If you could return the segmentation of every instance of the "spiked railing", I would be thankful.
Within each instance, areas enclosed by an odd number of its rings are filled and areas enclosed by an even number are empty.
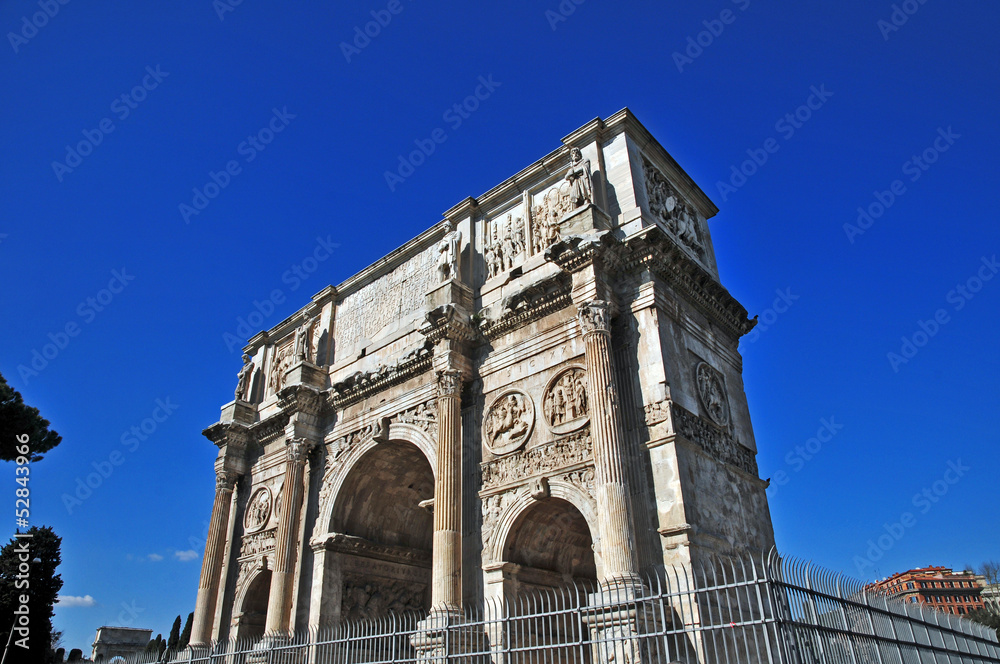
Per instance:
[[[288,636],[268,636],[252,641],[223,641],[205,649],[169,654],[162,661],[186,661],[205,664],[380,664],[394,662],[467,662],[471,664],[634,664],[682,662],[688,664],[1000,664],[1000,645],[993,630],[960,617],[917,604],[903,603],[844,576],[814,567],[812,563],[780,557],[773,551],[765,556],[718,558],[692,571],[674,567],[647,575],[638,585],[603,586],[591,581],[576,581],[559,588],[541,588],[513,597],[489,598],[481,606],[467,607],[461,615],[444,612],[392,614],[373,620],[347,623]],[[127,664],[150,664],[156,656],[128,658]]]

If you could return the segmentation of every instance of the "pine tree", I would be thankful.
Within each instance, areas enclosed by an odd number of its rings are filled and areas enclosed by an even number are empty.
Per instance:
[[[49,429],[49,421],[41,417],[38,409],[25,404],[20,393],[9,385],[0,374],[0,459],[13,462],[19,455],[17,451],[19,444],[17,437],[27,435],[31,461],[37,461],[42,459],[41,453],[47,452],[61,442],[61,436],[53,430]]]
[[[178,615],[172,625],[167,642],[167,649],[173,652],[177,652],[180,638],[181,622],[181,617]]]
[[[179,649],[185,649],[189,644],[192,631],[193,616],[193,612],[190,612],[186,620],[179,641]]]
[[[0,626],[0,642],[7,643],[13,624],[7,621],[21,608],[21,595],[28,595],[27,611],[30,618],[30,629],[27,637],[23,642],[28,648],[14,646],[25,636],[15,628],[6,664],[15,664],[22,661],[34,663],[45,662],[51,653],[51,643],[53,607],[63,583],[61,577],[55,571],[61,561],[60,550],[61,539],[48,527],[33,526],[25,533],[31,537],[13,537],[0,551],[0,614],[4,619]],[[28,558],[29,572],[26,578],[19,569],[26,553]],[[18,587],[25,579],[29,582],[29,588]]]

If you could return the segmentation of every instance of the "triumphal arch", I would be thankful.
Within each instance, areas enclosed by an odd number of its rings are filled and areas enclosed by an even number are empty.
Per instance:
[[[450,612],[488,598],[588,579],[605,587],[626,586],[643,575],[670,565],[690,566],[713,554],[772,547],[773,533],[743,385],[738,340],[755,324],[720,281],[707,222],[718,209],[627,109],[604,120],[596,119],[563,138],[562,146],[477,198],[468,198],[444,213],[444,219],[343,283],[323,289],[290,318],[249,340],[234,397],[204,434],[218,446],[216,491],[197,600],[191,643],[293,632],[409,610]]]

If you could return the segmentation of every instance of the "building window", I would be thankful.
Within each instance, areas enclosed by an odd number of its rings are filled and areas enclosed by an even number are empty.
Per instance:
[[[911,581],[906,584],[906,588],[911,590],[914,589],[914,585]]]
[[[958,610],[959,614],[963,614],[963,616],[966,612],[964,607],[958,607]]]

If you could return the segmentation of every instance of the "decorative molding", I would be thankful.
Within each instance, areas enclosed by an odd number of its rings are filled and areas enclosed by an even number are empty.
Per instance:
[[[602,334],[610,337],[609,307],[607,302],[599,300],[595,300],[578,305],[578,319],[584,335],[595,334]]]
[[[489,311],[485,308],[477,317],[477,324],[483,336],[490,341],[501,335],[523,326],[570,305],[572,300],[570,294],[572,283],[570,275],[565,272],[560,272],[554,275],[530,285],[505,298],[500,304],[497,317],[489,317]]]
[[[436,343],[444,339],[466,342],[473,341],[477,335],[476,329],[472,326],[468,316],[453,304],[444,304],[433,309],[425,314],[425,321],[419,330],[431,344]]]
[[[328,406],[324,393],[314,388],[304,385],[292,385],[282,389],[277,393],[279,405],[283,411],[290,415],[294,413],[301,413],[318,417],[322,415]]]
[[[756,320],[748,320],[746,309],[703,267],[693,259],[658,227],[652,226],[628,239],[625,260],[623,267],[627,273],[648,270],[668,283],[696,308],[737,338],[748,333],[756,324]]]
[[[453,397],[460,398],[462,387],[462,372],[455,370],[440,370],[436,372],[437,377],[438,397]]]
[[[530,438],[535,423],[535,410],[533,402],[529,396],[520,390],[513,389],[504,392],[494,399],[484,416],[482,429],[484,440],[490,452],[498,456],[512,453],[522,448]]]
[[[433,354],[428,343],[404,355],[392,366],[381,366],[373,372],[357,372],[333,385],[330,393],[332,406],[339,410],[426,371],[431,368]]]
[[[348,535],[341,533],[331,533],[312,541],[316,545],[321,544],[328,551],[343,553],[356,556],[406,565],[413,565],[430,568],[431,564],[431,553],[414,548],[377,543],[360,537]]]
[[[603,263],[612,272],[619,270],[621,266],[620,245],[609,231],[604,230],[584,235],[570,235],[545,249],[544,254],[546,260],[555,263],[565,270],[571,273],[577,272],[591,265],[596,261]]]
[[[283,436],[290,417],[289,412],[281,411],[253,425],[249,428],[251,435],[256,442],[261,445],[265,445]]]
[[[216,473],[216,490],[230,492],[232,491],[239,476],[234,472],[226,470],[218,470]]]
[[[549,444],[528,449],[481,464],[482,483],[483,491],[487,492],[522,483],[526,480],[539,475],[581,464],[592,463],[593,457],[592,442],[589,427],[581,432],[559,439]]]

